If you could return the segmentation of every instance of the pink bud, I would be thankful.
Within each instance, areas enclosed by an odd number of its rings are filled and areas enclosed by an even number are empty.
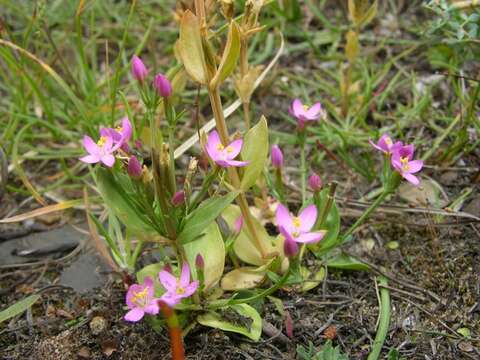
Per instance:
[[[140,82],[143,82],[146,77],[148,73],[148,69],[145,66],[141,59],[136,55],[135,54],[132,58],[131,67],[131,71],[134,78]]]
[[[155,76],[153,83],[154,88],[157,90],[158,94],[162,97],[169,97],[172,93],[172,86],[168,78],[164,75],[160,73]]]
[[[271,149],[271,158],[272,166],[278,169],[279,169],[283,167],[284,158],[283,160],[283,154],[281,150],[278,145],[273,145]]]
[[[294,240],[289,237],[286,237],[284,243],[284,252],[285,256],[289,258],[293,257],[297,254],[299,249],[297,244]]]
[[[313,192],[318,192],[321,190],[322,186],[322,182],[320,176],[315,173],[314,173],[309,177],[308,182],[308,184],[310,188]]]
[[[172,198],[172,203],[174,206],[178,206],[183,204],[185,200],[185,193],[182,189],[182,191],[177,191]]]
[[[199,253],[196,257],[195,262],[197,269],[203,270],[205,266],[204,260],[203,256]]]
[[[287,311],[286,310],[286,315],[285,324],[286,332],[287,336],[291,339],[293,338],[293,321],[291,316],[289,312]]]
[[[142,175],[142,167],[139,161],[135,156],[131,156],[128,162],[127,172],[132,178],[137,179],[141,177]]]
[[[172,274],[172,268],[170,264],[168,263],[164,266],[163,271],[169,272],[168,273]]]
[[[243,216],[241,215],[235,220],[234,227],[234,235],[237,236],[240,232],[242,228],[243,224]]]

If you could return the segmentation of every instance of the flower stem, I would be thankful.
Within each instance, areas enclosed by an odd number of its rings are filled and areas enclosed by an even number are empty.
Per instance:
[[[223,112],[222,104],[218,87],[209,88],[209,95],[212,109],[216,123],[216,127],[219,133],[220,139],[225,146],[228,145],[229,140],[228,131]],[[255,242],[263,258],[267,258],[267,252],[257,233],[249,207],[244,193],[240,193],[237,198],[237,203],[240,208],[243,217],[249,233]],[[230,180],[235,189],[240,189],[240,179],[236,168],[232,167],[228,167],[228,172]]]
[[[306,178],[307,173],[306,164],[305,143],[305,131],[301,129],[298,135],[298,139],[300,144],[301,156],[301,163],[300,167],[301,177],[301,181],[302,201],[302,205],[305,204],[306,198],[306,182],[307,182]]]

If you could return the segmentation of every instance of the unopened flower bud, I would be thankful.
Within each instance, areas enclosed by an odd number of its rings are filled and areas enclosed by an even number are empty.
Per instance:
[[[314,173],[309,177],[308,182],[308,184],[310,188],[313,192],[318,192],[321,190],[322,186],[322,182],[320,176],[315,173]]]
[[[283,154],[281,150],[278,145],[273,145],[271,149],[271,158],[272,166],[278,169],[281,169],[283,166],[284,159],[283,158]]]
[[[243,224],[243,216],[241,215],[235,220],[234,227],[234,233],[237,237],[238,236],[242,228]]]
[[[132,58],[131,67],[131,71],[134,78],[140,82],[144,81],[148,73],[148,69],[145,66],[141,59],[136,55],[135,54]]]
[[[289,237],[286,237],[284,243],[284,253],[286,257],[290,258],[295,256],[296,255],[297,255],[299,249],[297,244],[294,240]]]
[[[286,332],[287,336],[291,339],[293,339],[293,320],[289,312],[287,311],[286,310],[286,315],[285,324]]]
[[[172,92],[172,86],[168,78],[164,75],[160,73],[155,76],[153,83],[154,88],[157,90],[158,94],[162,97],[167,97],[171,96]]]
[[[220,0],[221,5],[221,9],[222,13],[227,20],[233,19],[232,18],[234,14],[234,1],[232,0]]]
[[[127,171],[130,176],[135,179],[139,179],[142,175],[142,166],[139,161],[135,156],[131,156],[128,162],[128,164]]]
[[[185,193],[182,189],[182,191],[177,191],[172,198],[172,204],[176,207],[182,205],[185,201]]]
[[[168,263],[164,266],[163,271],[169,272],[168,273],[172,274],[172,268],[170,264]]]
[[[200,254],[197,254],[195,261],[196,267],[197,269],[202,270],[204,269],[205,265],[203,256],[199,253]]]

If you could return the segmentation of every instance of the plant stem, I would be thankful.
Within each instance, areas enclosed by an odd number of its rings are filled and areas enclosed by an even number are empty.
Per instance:
[[[305,204],[306,198],[306,178],[307,173],[306,164],[305,143],[305,133],[304,129],[299,131],[298,138],[300,144],[301,152],[301,163],[300,167],[301,179],[302,203],[302,205]]]
[[[214,114],[217,129],[221,140],[224,145],[228,145],[229,140],[228,131],[225,120],[218,86],[209,89],[209,94],[212,110]],[[242,191],[237,198],[237,203],[240,208],[249,233],[255,242],[263,258],[267,258],[267,252],[257,233],[245,194]],[[240,179],[236,167],[229,167],[228,172],[230,180],[235,189],[240,189]]]
[[[245,37],[241,40],[240,57],[240,75],[242,79],[247,75],[248,71],[248,41]],[[250,118],[249,101],[243,100],[243,113],[246,131],[250,130],[251,123]]]
[[[380,290],[379,305],[379,323],[372,350],[368,356],[367,360],[377,360],[379,357],[388,331],[390,320],[391,315],[390,302],[390,294],[388,289],[382,286]],[[378,284],[385,286],[389,286],[386,278],[381,275],[378,279]]]

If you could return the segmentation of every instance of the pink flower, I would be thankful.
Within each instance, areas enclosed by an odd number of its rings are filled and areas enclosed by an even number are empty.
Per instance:
[[[277,169],[281,169],[283,167],[284,159],[283,154],[279,146],[277,145],[273,145],[271,149],[271,158],[272,166]]]
[[[325,234],[325,231],[321,231],[313,232],[311,231],[315,224],[317,217],[317,209],[315,205],[310,205],[303,209],[298,216],[292,216],[288,210],[284,205],[279,204],[276,213],[276,220],[280,231],[285,236],[286,240],[292,240],[298,243],[314,243],[320,241]]]
[[[154,289],[153,280],[149,277],[145,277],[143,285],[138,284],[134,284],[130,286],[126,295],[126,302],[129,309],[130,309],[124,317],[125,320],[131,322],[136,322],[140,320],[144,317],[145,313],[155,315],[160,311],[157,303],[158,299],[154,298]]]
[[[99,133],[103,136],[110,136],[113,140],[115,145],[114,150],[120,148],[127,153],[129,151],[128,142],[130,141],[132,134],[132,126],[127,116],[122,119],[122,125],[114,129],[112,128],[102,128]]]
[[[101,136],[98,142],[95,143],[90,136],[85,135],[83,139],[83,145],[89,154],[79,159],[83,162],[92,164],[100,162],[109,167],[113,166],[115,162],[115,158],[113,154],[115,150],[113,147],[113,139],[109,136]]]
[[[291,234],[287,232],[283,226],[280,226],[279,229],[280,233],[284,236],[285,240],[284,241],[284,252],[285,256],[289,258],[293,257],[297,254],[299,249],[297,243],[291,235]]]
[[[172,198],[172,204],[176,207],[183,204],[185,201],[185,193],[182,189],[181,191],[177,191]]]
[[[173,307],[181,301],[181,299],[189,297],[196,291],[199,285],[199,281],[190,282],[190,270],[188,264],[184,261],[182,268],[180,279],[176,279],[171,273],[164,270],[160,271],[159,276],[160,281],[164,288],[168,291],[160,298],[171,307]]]
[[[160,73],[155,76],[153,83],[154,88],[157,90],[158,94],[162,97],[169,97],[172,93],[172,86],[168,78],[164,75]]]
[[[243,140],[239,139],[232,142],[226,147],[222,144],[217,131],[212,131],[209,135],[206,146],[206,150],[210,158],[218,165],[222,167],[230,167],[228,166],[240,167],[248,165],[249,161],[239,161],[233,160],[240,152],[243,144]]]
[[[146,77],[148,73],[148,71],[141,59],[136,55],[135,54],[132,58],[131,65],[131,71],[134,78],[140,82],[143,82]]]
[[[391,162],[393,167],[399,172],[401,176],[415,186],[419,185],[420,181],[417,177],[412,174],[419,172],[423,167],[423,160],[413,160],[414,150],[414,145],[412,144],[410,145],[402,146],[395,148],[392,154]]]
[[[371,140],[369,140],[369,143],[376,149],[388,155],[392,154],[392,152],[404,145],[399,141],[394,143],[390,136],[387,134],[383,134],[380,138],[377,144],[376,144]]]
[[[326,118],[326,112],[322,107],[321,103],[318,102],[309,108],[307,105],[302,104],[301,99],[295,99],[292,103],[289,109],[290,114],[296,118],[300,129],[304,127],[306,122],[311,122]]]

